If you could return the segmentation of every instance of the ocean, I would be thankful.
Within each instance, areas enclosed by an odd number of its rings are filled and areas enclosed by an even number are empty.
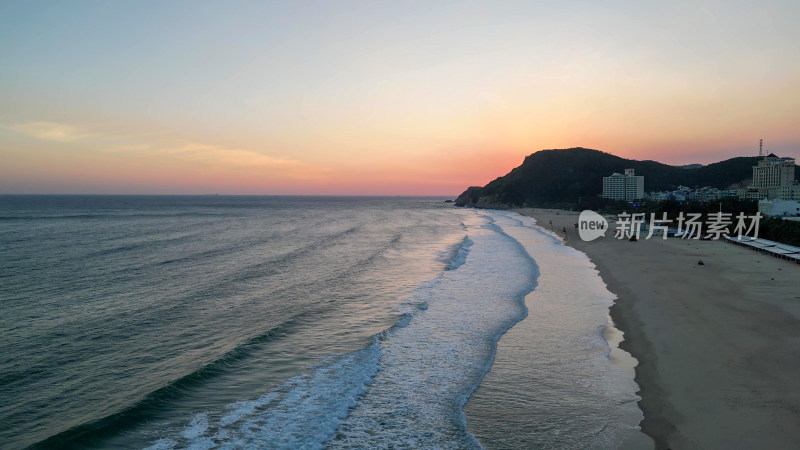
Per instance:
[[[587,257],[515,212],[454,208],[442,198],[366,197],[102,196],[1,196],[0,201],[0,336],[0,447],[5,448],[431,448],[614,448],[637,432],[641,418],[630,368],[616,362],[608,309],[614,300]]]

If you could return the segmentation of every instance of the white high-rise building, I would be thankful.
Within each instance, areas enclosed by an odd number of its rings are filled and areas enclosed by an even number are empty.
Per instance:
[[[624,174],[614,173],[611,176],[603,177],[603,197],[618,200],[631,201],[644,198],[644,176],[635,176],[634,169],[626,169]]]
[[[757,189],[760,194],[761,198],[774,199],[780,197],[784,188],[793,184],[795,179],[795,159],[786,157],[782,158],[772,154],[770,154],[758,162],[757,166],[753,166],[753,179],[751,187]]]
[[[786,157],[779,157],[773,154],[769,154],[762,159],[758,161],[757,165],[752,167],[753,173],[753,177],[751,185],[747,188],[739,189],[739,198],[758,199],[773,199],[794,200],[800,197],[800,186],[797,186],[795,179],[795,162],[794,158]]]
[[[758,162],[757,166],[753,166],[753,178],[752,187],[762,190],[776,189],[793,183],[795,178],[795,159],[787,157],[783,158],[770,154]]]

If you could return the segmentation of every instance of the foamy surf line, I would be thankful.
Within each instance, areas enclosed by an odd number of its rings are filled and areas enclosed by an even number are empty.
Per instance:
[[[609,309],[616,296],[610,292],[586,254],[564,244],[559,236],[536,225],[534,219],[507,211],[492,211],[496,224],[524,247],[528,254],[535,258],[540,271],[537,287],[524,299],[530,312],[526,319],[513,327],[500,341],[494,366],[466,408],[470,423],[470,431],[491,447],[615,448],[637,436],[642,414],[635,403],[639,399],[631,368],[635,360],[617,347],[620,336],[610,320]]]
[[[199,411],[188,425],[157,440],[150,448],[240,448],[244,447],[289,448],[437,447],[442,448],[480,448],[479,442],[467,432],[463,405],[488,371],[495,354],[496,344],[501,334],[525,316],[524,296],[534,288],[537,272],[535,263],[519,244],[494,223],[493,214],[476,213],[465,222],[466,234],[437,278],[421,285],[400,307],[414,305],[395,325],[376,336],[373,343],[364,349],[344,355],[332,355],[329,360],[287,381],[256,399],[234,403],[223,411]]]
[[[617,366],[625,370],[633,381],[635,374],[634,369],[638,363],[635,357],[619,347],[624,338],[624,333],[616,327],[610,314],[607,315],[607,325],[601,329],[601,335],[608,344],[609,348],[608,356],[610,361]],[[520,222],[523,224],[526,218],[530,221],[530,225],[540,232],[553,237],[565,244],[564,238],[552,231],[545,228],[537,223],[536,219],[517,213],[512,213],[519,215]],[[591,265],[598,278],[599,276],[596,267],[590,260],[587,254],[578,250],[573,248],[573,250],[581,254]],[[616,295],[609,291],[607,285],[603,282],[607,293],[613,297],[612,301],[616,300]]]

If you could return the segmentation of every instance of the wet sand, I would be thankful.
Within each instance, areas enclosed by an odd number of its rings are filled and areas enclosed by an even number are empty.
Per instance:
[[[613,239],[613,227],[605,237],[589,242],[581,241],[574,227],[578,212],[520,209],[521,213],[535,217],[539,225],[548,228],[551,219],[555,230],[567,227],[567,244],[587,253],[611,291],[619,297],[610,311],[617,327],[625,333],[621,347],[637,358],[636,380],[641,390],[640,406],[645,416],[641,429],[655,440],[657,448],[690,449],[760,448],[765,449],[800,448],[800,265],[720,241],[708,241],[653,238],[636,242]]]

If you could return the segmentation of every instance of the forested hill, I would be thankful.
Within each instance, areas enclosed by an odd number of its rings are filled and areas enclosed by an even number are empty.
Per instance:
[[[635,168],[635,174],[644,176],[645,192],[671,190],[680,185],[691,187],[713,186],[722,189],[752,178],[752,167],[757,164],[758,157],[739,157],[699,167],[693,166],[672,166],[648,160],[644,161],[626,159],[596,150],[580,148],[554,150],[542,150],[528,156],[519,167],[482,187],[470,187],[455,200],[457,206],[498,207],[529,206],[540,207],[573,205],[580,199],[590,202],[602,193],[602,178],[616,172],[623,173],[626,168]]]

